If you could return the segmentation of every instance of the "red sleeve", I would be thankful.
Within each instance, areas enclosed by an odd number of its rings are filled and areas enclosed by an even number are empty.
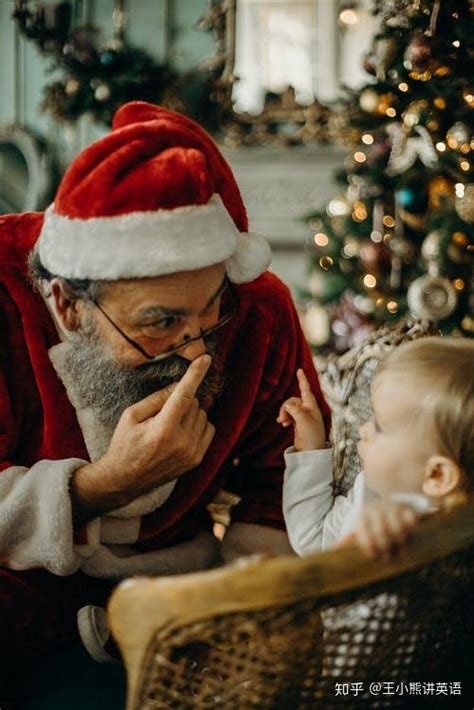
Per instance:
[[[237,493],[243,500],[233,511],[232,520],[284,528],[282,509],[282,493],[284,469],[284,450],[293,444],[293,428],[282,428],[276,421],[281,404],[290,396],[300,396],[296,374],[297,368],[302,368],[307,376],[322,412],[327,436],[330,428],[330,410],[324,399],[313,363],[312,355],[304,337],[297,313],[288,290],[280,283],[267,304],[268,314],[263,313],[259,328],[264,332],[266,322],[272,323],[272,327],[257,398],[239,444],[237,465],[225,487]]]

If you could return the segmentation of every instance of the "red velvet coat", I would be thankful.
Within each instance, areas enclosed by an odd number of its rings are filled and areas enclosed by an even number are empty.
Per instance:
[[[155,512],[144,516],[137,549],[150,550],[176,543],[189,537],[197,530],[210,527],[210,519],[205,507],[221,487],[237,492],[243,499],[234,512],[233,519],[283,528],[281,501],[284,464],[282,451],[292,443],[292,428],[284,429],[275,422],[281,403],[288,397],[298,394],[296,371],[298,367],[304,368],[320,403],[328,427],[329,411],[322,397],[309,350],[302,333],[288,289],[276,276],[267,272],[253,282],[236,287],[241,303],[239,315],[222,332],[222,347],[225,358],[226,382],[224,392],[209,413],[209,419],[216,427],[216,435],[201,465],[180,478],[170,498]],[[26,259],[41,229],[42,214],[0,216],[0,471],[14,464],[29,466],[42,459],[88,458],[82,434],[73,408],[48,358],[48,349],[58,342],[55,326],[41,298],[32,289],[27,279]]]

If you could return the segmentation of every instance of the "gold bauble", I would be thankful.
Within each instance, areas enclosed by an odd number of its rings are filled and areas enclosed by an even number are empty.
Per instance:
[[[466,223],[474,223],[474,183],[465,184],[464,195],[461,197],[457,197],[455,203],[455,208],[457,213]]]
[[[432,208],[439,208],[443,202],[450,201],[454,195],[454,185],[450,179],[440,175],[431,180],[428,187],[429,201],[429,206]]]

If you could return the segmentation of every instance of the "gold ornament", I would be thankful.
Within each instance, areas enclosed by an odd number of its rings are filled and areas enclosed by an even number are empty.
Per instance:
[[[451,201],[454,196],[454,186],[453,182],[444,176],[440,175],[431,180],[428,187],[429,201],[429,206],[432,208],[439,208],[443,202]]]
[[[442,320],[450,316],[456,308],[458,297],[455,289],[450,281],[444,277],[427,274],[412,282],[407,293],[407,297],[408,305],[413,316],[424,319],[428,319],[436,321]]]
[[[474,183],[471,183],[464,186],[464,195],[456,197],[455,208],[457,213],[466,223],[474,223]]]

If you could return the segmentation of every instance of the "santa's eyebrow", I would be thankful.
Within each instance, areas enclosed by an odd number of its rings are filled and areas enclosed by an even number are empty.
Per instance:
[[[150,306],[143,309],[137,314],[136,319],[139,320],[154,317],[181,316],[189,315],[189,311],[187,309],[179,308],[175,308],[159,305],[153,305],[155,306]],[[205,309],[212,305],[217,298],[223,293],[227,285],[227,278],[225,277],[217,290],[211,297],[205,307]]]

